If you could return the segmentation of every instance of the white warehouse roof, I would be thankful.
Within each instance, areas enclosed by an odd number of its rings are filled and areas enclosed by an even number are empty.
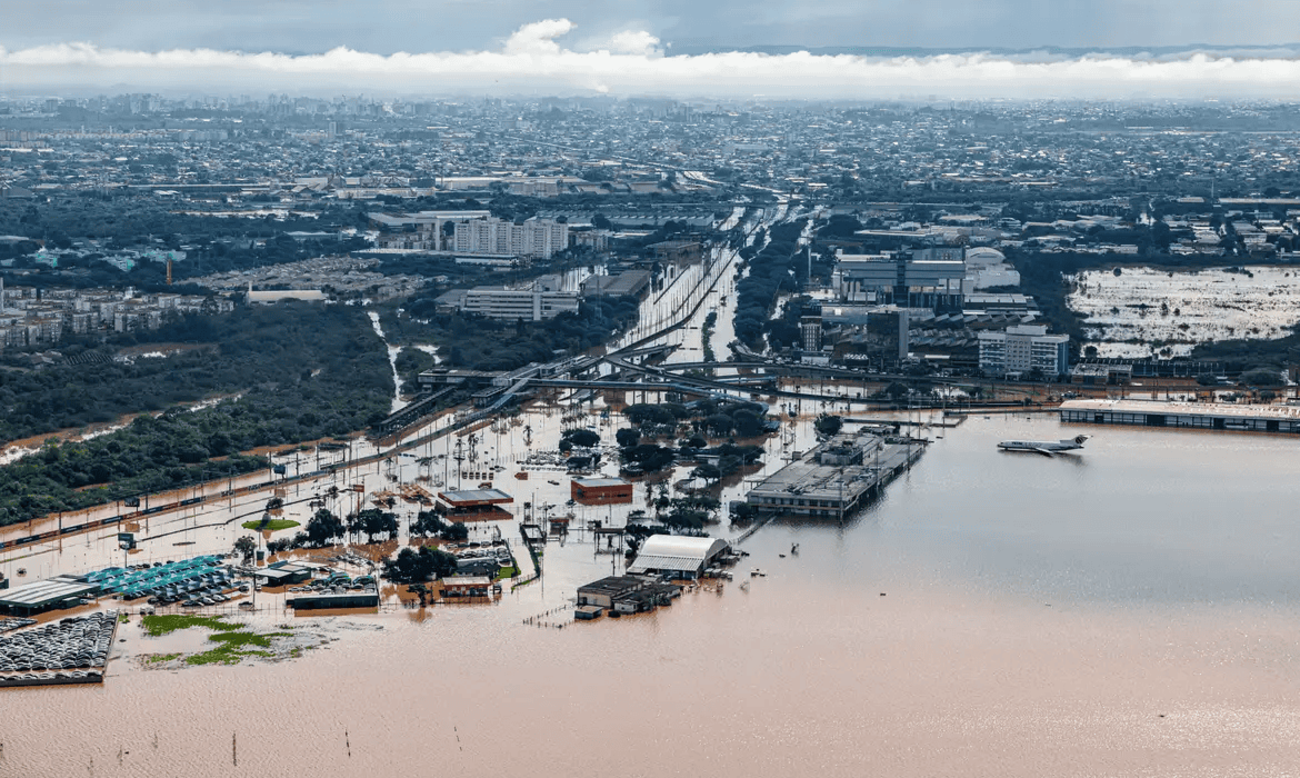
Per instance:
[[[715,538],[662,535],[655,535],[647,538],[636,558],[627,571],[633,574],[654,571],[699,571],[710,561],[729,547],[727,541]]]

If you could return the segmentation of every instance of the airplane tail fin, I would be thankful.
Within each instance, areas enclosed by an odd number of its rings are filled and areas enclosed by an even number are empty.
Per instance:
[[[1075,437],[1074,442],[1079,445],[1082,446],[1091,436],[1084,434]]]

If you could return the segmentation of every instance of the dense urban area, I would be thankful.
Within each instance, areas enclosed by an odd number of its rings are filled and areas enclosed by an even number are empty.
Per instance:
[[[1069,421],[1287,431],[1300,368],[1298,106],[1278,103],[715,103],[605,98],[437,101],[232,96],[196,99],[135,95],[0,100],[0,440],[0,525],[22,525],[0,539],[14,594],[0,599],[20,629],[42,613],[111,597],[148,610],[151,635],[182,627],[168,607],[211,608],[258,593],[295,609],[379,607],[383,580],[409,608],[454,599],[489,600],[541,576],[543,545],[572,531],[615,553],[611,576],[578,590],[572,617],[629,614],[670,603],[686,580],[730,580],[744,538],[775,514],[844,520],[919,459],[929,441],[889,414],[924,409],[1057,409]],[[33,584],[22,559],[73,532],[115,537],[108,552]],[[59,667],[0,658],[0,683],[48,683],[57,669],[79,668],[57,682],[102,681],[104,657],[90,649]],[[189,559],[131,563],[138,545],[213,526]],[[1149,412],[1078,405],[1132,395],[1202,410]],[[190,663],[236,662],[279,644],[254,634],[237,650],[192,655]],[[549,484],[554,503],[511,495],[505,473],[534,490]],[[115,613],[78,629],[98,648],[109,636]],[[228,513],[201,526],[197,512],[220,502]],[[213,616],[218,634],[244,634]]]

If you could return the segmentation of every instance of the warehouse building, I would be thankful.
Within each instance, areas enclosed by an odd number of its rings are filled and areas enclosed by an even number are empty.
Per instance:
[[[677,579],[694,579],[700,577],[713,561],[730,549],[729,543],[723,539],[664,535],[653,535],[646,539],[637,556],[628,569],[628,573],[633,575],[642,574],[653,575]]]
[[[79,604],[82,598],[96,596],[100,589],[99,585],[68,576],[61,576],[55,578],[31,583],[4,590],[0,597],[0,612],[18,616],[28,616],[62,608],[73,607]]]

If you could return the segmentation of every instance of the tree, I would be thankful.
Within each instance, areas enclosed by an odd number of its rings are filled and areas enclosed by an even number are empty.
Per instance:
[[[827,415],[824,414],[817,419],[814,426],[818,433],[825,436],[833,436],[839,433],[843,425],[843,421],[839,416]]]
[[[722,478],[723,472],[719,467],[708,464],[702,464],[691,470],[691,477],[698,478],[708,481],[716,481]]]
[[[312,546],[322,546],[330,544],[334,541],[342,538],[346,530],[344,523],[336,516],[327,509],[321,507],[308,522],[306,529],[307,539]]]
[[[415,521],[411,524],[410,531],[413,536],[429,537],[437,535],[444,531],[448,526],[441,516],[435,511],[420,511]]]
[[[757,414],[745,408],[736,410],[732,417],[734,423],[736,436],[743,438],[755,437],[763,432],[763,423]]]
[[[395,560],[384,560],[384,570],[383,577],[396,583],[415,583],[426,582],[455,573],[456,567],[456,558],[450,554],[429,546],[423,546],[417,551],[409,547],[402,549]]]
[[[722,413],[718,413],[708,416],[704,421],[704,425],[710,432],[719,437],[727,435],[732,431],[735,425],[732,417]]]
[[[671,465],[675,459],[675,454],[671,449],[652,444],[642,444],[622,451],[622,455],[625,461],[637,463],[647,472],[655,472]]]
[[[1264,367],[1257,367],[1245,372],[1241,376],[1241,383],[1250,386],[1278,386],[1284,384],[1281,374],[1279,370]]]
[[[234,544],[234,552],[243,559],[244,564],[249,563],[255,554],[258,545],[256,539],[252,536],[245,535],[237,539]]]
[[[385,534],[391,537],[395,537],[398,531],[395,514],[374,508],[363,510],[349,521],[348,530],[352,533],[360,534],[364,533],[368,544],[375,543],[375,536]]]
[[[596,446],[600,443],[600,438],[599,434],[591,430],[580,428],[566,429],[562,434],[562,441],[567,441],[573,446],[588,448]]]
[[[467,526],[463,523],[455,522],[451,522],[444,527],[439,533],[439,537],[450,542],[462,542],[468,539],[469,534]]]
[[[629,448],[637,445],[640,439],[640,431],[634,428],[623,428],[616,431],[615,437],[617,443],[620,448]]]

